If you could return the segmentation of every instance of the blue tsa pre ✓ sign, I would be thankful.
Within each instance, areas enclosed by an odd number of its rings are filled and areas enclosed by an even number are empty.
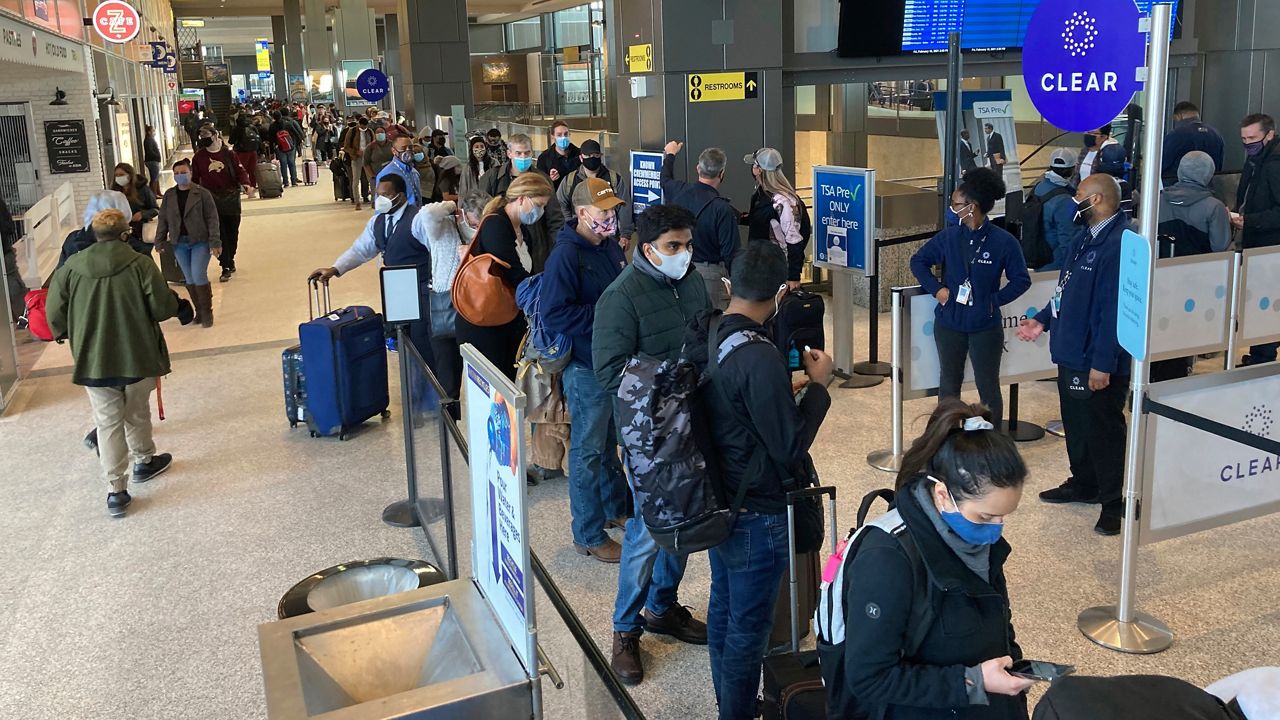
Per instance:
[[[874,207],[875,187],[874,170],[831,166],[815,166],[813,170],[813,200],[815,244],[815,264],[838,269],[859,269],[869,276],[875,275],[874,228]]]
[[[1066,131],[1087,132],[1109,123],[1124,110],[1140,87],[1139,72],[1144,68],[1146,37],[1139,27],[1140,13],[1132,0],[1056,0],[1040,3],[1027,28],[1023,57],[1023,75],[1028,92],[1037,109],[1052,124]]]

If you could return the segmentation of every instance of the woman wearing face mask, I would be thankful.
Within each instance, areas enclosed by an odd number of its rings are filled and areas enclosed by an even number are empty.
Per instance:
[[[1004,568],[1011,546],[1001,537],[1005,519],[1018,508],[1027,470],[1011,438],[994,430],[988,410],[949,398],[938,405],[926,429],[905,454],[898,477],[895,509],[868,527],[845,571],[841,593],[845,618],[845,646],[822,657],[831,707],[838,709],[852,704],[888,720],[924,720],[943,716],[965,720],[1027,720],[1026,691],[1034,682],[1010,675],[1007,668],[1023,655],[1015,640]]]
[[[143,225],[156,217],[159,213],[156,199],[144,179],[138,176],[133,166],[127,163],[120,163],[114,169],[114,187],[108,188],[122,193],[127,199],[131,208],[130,225],[131,237],[130,244],[136,247],[146,247],[149,253],[152,245],[145,242],[142,235]]]
[[[523,173],[513,180],[504,195],[496,197],[485,206],[482,222],[474,240],[473,255],[489,254],[508,265],[503,272],[503,280],[513,289],[532,272],[533,260],[524,237],[524,226],[534,225],[542,217],[546,205],[553,200],[554,191],[549,181],[539,173]],[[459,314],[456,321],[458,344],[471,343],[500,370],[514,380],[517,355],[521,341],[527,329],[527,322],[518,312],[516,318],[504,325],[489,327],[473,325]]]
[[[497,165],[489,157],[488,146],[483,136],[476,136],[471,138],[468,144],[468,152],[465,164],[463,165],[458,190],[460,196],[465,197],[472,192],[480,189],[480,177]]]
[[[750,167],[757,186],[751,200],[751,205],[743,220],[748,226],[748,239],[769,241],[785,250],[788,258],[788,286],[791,291],[799,287],[805,256],[805,251],[811,232],[808,226],[807,210],[782,169],[782,155],[774,148],[762,148],[743,159]]]
[[[461,179],[467,168],[457,156],[444,156],[435,158],[434,162],[437,174],[436,191],[443,201],[459,201],[461,194]]]
[[[415,142],[411,146],[412,165],[417,172],[419,177],[420,198],[423,203],[440,202],[437,186],[437,171],[429,156],[429,152],[422,144]]]
[[[939,400],[959,396],[967,358],[972,362],[975,380],[982,402],[988,406],[999,423],[1002,419],[1003,405],[999,377],[1004,338],[1001,308],[1024,294],[1032,283],[1018,241],[1011,235],[986,219],[996,201],[1005,197],[1005,184],[996,172],[988,168],[977,168],[966,173],[951,197],[947,227],[923,246],[912,258],[909,266],[922,287],[939,300],[935,310],[934,335],[940,363]],[[940,265],[944,268],[941,280],[934,276],[932,267]]]

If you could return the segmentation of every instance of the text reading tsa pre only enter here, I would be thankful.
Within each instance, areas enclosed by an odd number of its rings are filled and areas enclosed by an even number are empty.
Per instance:
[[[834,214],[844,215],[850,212],[862,189],[862,185],[855,186],[851,189],[843,186],[825,185],[820,186],[821,201],[827,204],[829,211]],[[861,223],[859,219],[847,217],[836,217],[832,215],[824,215],[822,219],[823,224],[855,230],[860,230]]]

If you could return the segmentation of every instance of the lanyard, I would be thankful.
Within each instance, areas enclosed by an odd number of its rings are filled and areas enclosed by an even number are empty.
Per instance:
[[[989,234],[989,231],[976,241],[977,247],[973,251],[971,256],[967,264],[966,273],[966,283],[970,282],[972,274],[972,269],[981,253],[984,247]],[[976,240],[970,239],[969,242],[970,247],[973,248]]]
[[[1090,231],[1088,241],[1084,242],[1076,252],[1069,265],[1065,268],[1065,272],[1058,286],[1058,294],[1061,295],[1068,283],[1072,277],[1074,266],[1077,264],[1085,249],[1094,239]]]

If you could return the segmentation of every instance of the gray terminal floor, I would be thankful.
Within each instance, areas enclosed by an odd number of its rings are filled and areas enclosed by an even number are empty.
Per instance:
[[[290,189],[284,199],[247,201],[237,279],[216,287],[217,325],[211,331],[166,324],[174,371],[163,383],[167,419],[155,428],[159,448],[176,456],[171,472],[138,489],[128,518],[108,519],[94,456],[79,443],[90,422],[85,392],[70,384],[66,347],[27,347],[36,369],[0,422],[0,492],[9,498],[0,538],[0,716],[29,719],[93,719],[266,718],[257,643],[256,625],[274,619],[276,602],[287,588],[312,572],[343,561],[388,555],[432,559],[421,531],[392,529],[379,520],[384,505],[405,495],[399,403],[390,422],[373,422],[349,442],[311,439],[284,420],[280,386],[280,355],[306,314],[304,277],[311,268],[328,264],[357,234],[366,215],[332,202],[327,170],[317,187]],[[1033,492],[1058,484],[1067,474],[1063,441],[1049,437],[1021,446],[1032,470],[1027,497],[1006,530],[1015,550],[1008,567],[1017,633],[1027,656],[1077,665],[1084,674],[1163,673],[1203,684],[1248,667],[1280,664],[1280,614],[1273,603],[1280,580],[1273,547],[1280,520],[1265,518],[1140,549],[1139,607],[1167,622],[1178,635],[1172,650],[1153,656],[1125,656],[1095,647],[1074,628],[1080,609],[1115,602],[1121,543],[1094,535],[1095,508],[1042,506]],[[889,442],[890,391],[884,384],[867,390],[842,390],[812,452],[823,481],[839,488],[842,525],[849,523],[858,497],[892,479],[866,466],[865,455]],[[617,569],[574,554],[569,541],[567,489],[562,479],[531,489],[531,545],[607,654]],[[706,650],[648,636],[642,644],[649,677],[632,694],[649,718],[714,718]],[[549,718],[610,718],[565,628],[540,595],[543,645],[568,687],[545,690]],[[367,267],[334,283],[334,302],[377,305],[376,272]],[[1042,424],[1057,416],[1055,391],[1047,382],[1023,386],[1023,418]],[[681,600],[703,616],[710,582],[705,556],[691,558]],[[418,445],[424,478],[439,476],[433,426]],[[908,440],[932,404],[923,400],[907,403]],[[857,317],[857,347],[866,348],[865,315]],[[393,361],[393,396],[399,394]]]

